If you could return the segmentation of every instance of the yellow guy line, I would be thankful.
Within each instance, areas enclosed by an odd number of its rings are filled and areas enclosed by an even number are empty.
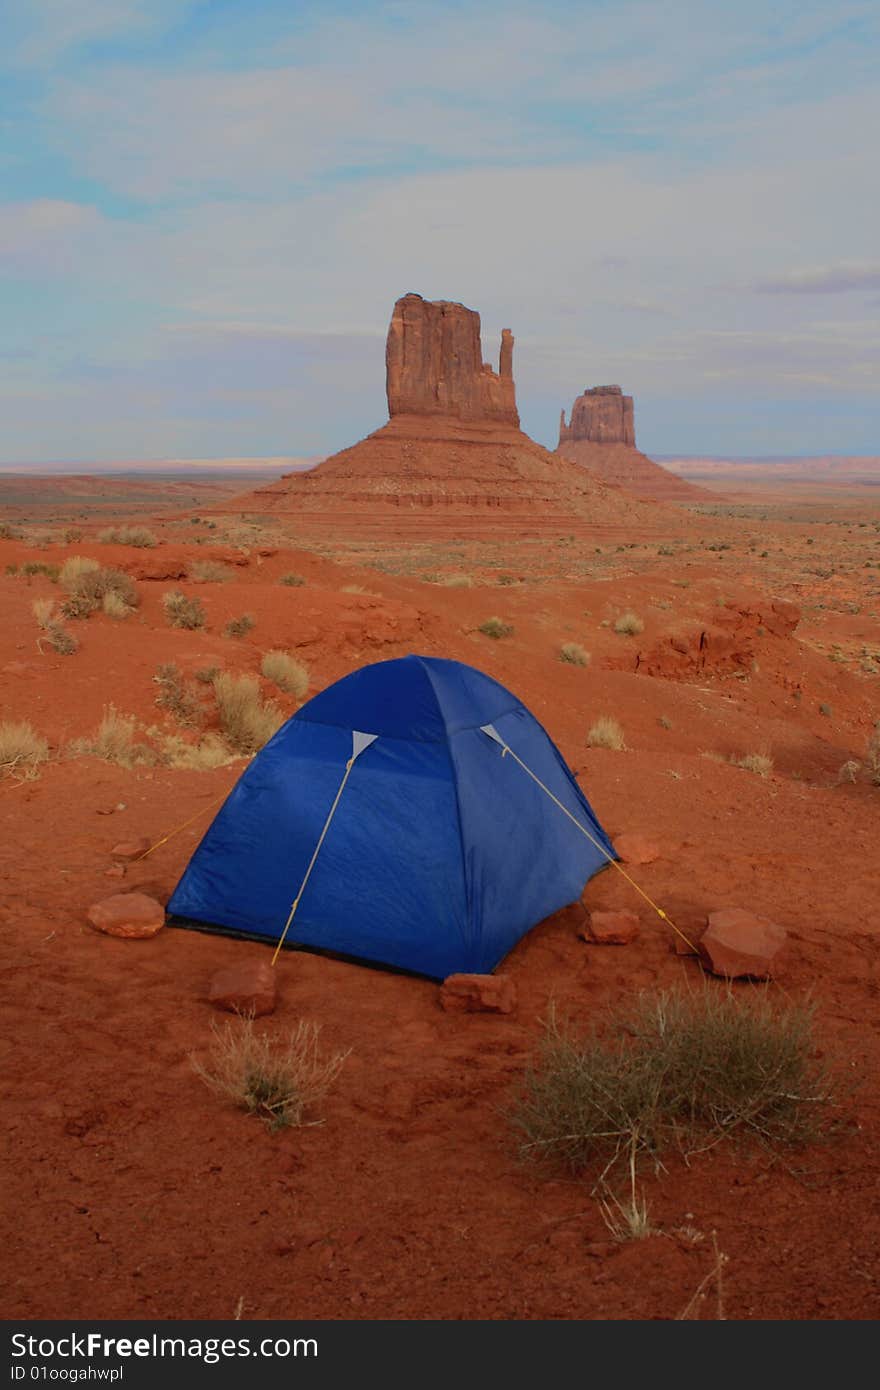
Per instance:
[[[688,947],[692,951],[696,952],[696,948],[686,935],[679,929],[666,912],[655,903],[621,866],[605,848],[568,810],[550,790],[502,739],[496,733],[496,739],[502,746],[502,757],[509,755],[533,780],[592,844],[596,847],[658,915],[662,920],[666,922]]]
[[[204,814],[208,810],[230,795],[228,790],[222,793],[215,799],[202,808],[187,820],[173,829],[166,835],[162,837],[131,862],[135,863],[140,862],[169,840]]]

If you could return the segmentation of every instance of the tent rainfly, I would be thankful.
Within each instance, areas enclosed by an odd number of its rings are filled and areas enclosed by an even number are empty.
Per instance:
[[[542,726],[514,695],[489,676],[457,661],[412,655],[359,668],[310,700],[267,743],[241,777],[197,848],[167,907],[177,924],[277,943],[285,932],[285,945],[320,949],[441,979],[456,972],[490,972],[531,927],[578,897],[589,879],[616,855],[566,763]]]

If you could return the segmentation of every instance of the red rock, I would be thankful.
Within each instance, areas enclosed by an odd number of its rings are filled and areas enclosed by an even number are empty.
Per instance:
[[[655,463],[635,447],[633,397],[623,395],[619,385],[588,388],[573,403],[569,425],[565,419],[565,410],[561,412],[557,453],[573,462],[580,464],[607,481],[637,495],[654,498],[708,498],[708,492]]]
[[[639,936],[639,917],[636,912],[627,910],[590,911],[588,921],[580,933],[585,940],[600,944],[628,944]]]
[[[498,374],[482,361],[480,314],[458,303],[425,301],[419,294],[407,294],[395,303],[386,345],[386,388],[390,418],[399,415],[443,415],[467,421],[492,421],[519,426],[512,369],[513,336],[508,329],[503,331]]]
[[[593,442],[635,444],[633,397],[623,395],[619,384],[585,389],[584,393],[575,400],[571,412],[570,424],[566,426],[564,409],[561,414],[559,443],[587,440]]]
[[[211,980],[207,995],[208,1001],[218,1008],[228,1011],[251,1015],[255,1017],[272,1013],[276,1005],[276,986],[274,969],[268,960],[258,959],[247,961],[220,971]]]
[[[97,930],[110,935],[129,939],[148,938],[156,935],[166,922],[164,909],[158,901],[142,893],[134,892],[114,895],[91,906],[87,914],[89,923]]]
[[[709,914],[707,927],[698,944],[699,953],[703,962],[712,973],[729,978],[744,977],[762,979],[770,977],[774,963],[787,938],[785,929],[772,921],[741,908],[727,908]]]
[[[104,870],[104,876],[117,879],[124,878],[127,872],[126,865],[122,863],[117,863]]]
[[[442,1008],[448,1012],[486,1012],[510,1014],[514,1011],[516,1004],[516,987],[512,977],[504,975],[456,974],[446,978],[441,986],[439,1000]]]
[[[141,837],[135,840],[122,842],[115,846],[111,852],[114,859],[125,861],[133,861],[144,855],[151,846],[151,840],[146,837]]]
[[[632,865],[646,865],[652,863],[661,857],[661,852],[659,846],[645,835],[638,833],[625,833],[615,839],[613,847],[622,863]]]

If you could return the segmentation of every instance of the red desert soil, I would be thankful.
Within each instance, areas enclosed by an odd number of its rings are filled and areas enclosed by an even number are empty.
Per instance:
[[[713,1265],[712,1232],[725,1256],[727,1318],[867,1319],[880,1310],[880,1051],[877,824],[880,794],[861,765],[880,702],[880,508],[800,507],[794,493],[750,509],[647,507],[632,528],[612,511],[583,526],[466,529],[452,516],[414,541],[412,527],[323,532],[301,511],[273,513],[266,523],[219,512],[195,525],[187,511],[137,517],[161,542],[148,550],[98,544],[104,509],[74,544],[0,540],[0,684],[4,719],[29,719],[52,748],[36,779],[0,781],[0,946],[6,978],[5,1317],[253,1317],[675,1319]],[[784,925],[791,939],[772,995],[817,1003],[817,1048],[855,1089],[844,1101],[842,1130],[831,1142],[786,1156],[722,1148],[641,1176],[656,1235],[616,1246],[589,1191],[595,1176],[546,1175],[519,1165],[501,1112],[517,1086],[552,1001],[586,1026],[642,990],[700,982],[700,970],[610,868],[588,884],[589,908],[638,908],[642,932],[630,946],[591,946],[579,938],[580,910],[567,909],[533,930],[500,968],[518,987],[514,1016],[443,1013],[434,983],[297,952],[280,957],[278,1012],[258,1025],[281,1031],[304,1019],[320,1022],[327,1047],[352,1050],[315,1126],[273,1134],[205,1089],[188,1058],[207,1055],[214,1013],[204,999],[211,976],[268,948],[171,928],[146,941],[113,940],[86,925],[88,905],[123,888],[167,898],[243,760],[203,772],[158,765],[127,768],[70,752],[70,740],[92,733],[106,704],[136,717],[147,742],[181,730],[157,704],[156,667],[175,661],[188,677],[210,666],[255,673],[270,647],[287,647],[310,667],[310,694],[363,663],[415,651],[465,659],[507,683],[549,728],[610,833],[641,832],[660,842],[661,858],[635,872],[647,891],[691,932],[716,908],[741,905]],[[59,596],[49,576],[21,573],[26,563],[60,564],[73,553],[123,567],[137,577],[142,606],[122,622],[100,614],[68,624],[81,646],[65,657],[40,644],[31,602]],[[104,877],[117,843],[160,836],[199,812],[201,817],[119,880]],[[160,598],[172,586],[203,599],[208,626],[188,632],[168,627]],[[586,732],[605,713],[623,726],[626,751],[587,748]],[[190,563],[213,555],[229,562],[230,582],[198,583],[186,576]],[[761,778],[728,760],[767,751],[774,771]],[[593,657],[583,669],[558,660],[561,643],[579,642]],[[225,623],[246,612],[256,621],[244,638],[223,636]],[[615,632],[615,619],[631,609],[645,624],[634,637]],[[514,630],[495,642],[478,628],[496,614]],[[289,714],[297,704],[263,683]]]

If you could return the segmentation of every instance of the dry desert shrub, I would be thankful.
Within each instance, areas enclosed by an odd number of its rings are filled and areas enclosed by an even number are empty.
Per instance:
[[[508,636],[513,633],[513,626],[505,622],[500,617],[491,617],[479,626],[479,631],[485,635],[493,639],[500,639]]]
[[[48,578],[52,583],[58,583],[61,571],[59,566],[43,562],[30,561],[23,564],[21,568],[21,573],[28,579],[38,575],[43,575]]]
[[[589,664],[591,656],[579,643],[569,642],[562,645],[559,652],[559,659],[565,663],[583,667]]]
[[[196,560],[189,566],[188,577],[196,582],[230,582],[234,576],[233,571],[228,565],[212,560]]]
[[[32,611],[39,627],[45,630],[51,625],[55,612],[55,601],[52,599],[41,598],[33,601],[32,606]]]
[[[117,591],[109,590],[103,594],[102,603],[102,609],[105,614],[115,620],[125,620],[134,610]]]
[[[0,522],[0,540],[12,540],[21,539],[22,531],[11,523],[5,522]]]
[[[474,586],[474,581],[471,575],[463,573],[453,573],[441,576],[434,582],[443,587],[458,588],[470,588]]]
[[[253,1018],[243,1016],[238,1022],[228,1021],[222,1026],[212,1025],[212,1049],[208,1066],[191,1056],[194,1070],[210,1089],[264,1120],[270,1131],[317,1122],[307,1120],[308,1111],[327,1094],[349,1053],[339,1052],[322,1055],[319,1045],[319,1025],[301,1020],[285,1039],[255,1032]]]
[[[156,698],[156,705],[167,710],[182,726],[192,726],[198,722],[201,708],[195,690],[187,684],[181,671],[175,663],[164,663],[159,666],[153,679],[159,688]]]
[[[104,711],[101,721],[92,736],[75,740],[68,745],[69,757],[92,756],[125,767],[156,762],[155,751],[146,744],[135,742],[136,721],[134,716],[121,715],[111,703]]]
[[[255,627],[255,620],[252,615],[246,613],[237,618],[229,620],[223,630],[224,635],[229,637],[238,638],[243,637]]]
[[[284,722],[284,715],[274,702],[263,702],[257,677],[247,675],[236,676],[224,671],[213,682],[221,731],[232,748],[241,753],[249,754],[258,752]]]
[[[774,765],[773,758],[766,752],[759,753],[755,752],[731,759],[737,766],[762,777],[767,777],[773,770]]]
[[[298,574],[292,573],[288,573],[280,577],[279,584],[290,587],[298,587],[303,585],[307,582],[304,577]]]
[[[614,624],[614,631],[619,634],[628,635],[636,635],[641,633],[644,629],[644,622],[638,615],[629,611],[619,617]]]
[[[605,715],[598,718],[588,732],[586,741],[589,747],[599,747],[621,752],[626,746],[623,732],[620,726],[613,717]]]
[[[765,991],[756,989],[745,995],[706,982],[702,990],[644,994],[609,1018],[605,1029],[580,1035],[550,1013],[541,1047],[526,1073],[522,1088],[509,1114],[523,1158],[549,1160],[576,1172],[600,1164],[604,1175],[620,1159],[677,1147],[687,1155],[707,1150],[729,1134],[776,1146],[801,1145],[818,1137],[836,1090],[829,1069],[816,1053],[812,1006],[776,1001]]]
[[[63,614],[69,618],[86,618],[99,609],[104,607],[107,596],[111,594],[128,610],[134,609],[140,601],[135,582],[123,571],[112,568],[103,568],[80,557],[71,557],[71,562],[79,562],[70,572],[67,580],[64,584],[68,591],[68,597],[62,605]]]
[[[872,781],[876,785],[880,785],[880,720],[877,720],[866,751],[866,762]]]
[[[107,528],[98,533],[98,541],[107,544],[116,544],[139,548],[153,548],[159,543],[155,534],[145,527],[121,527],[119,528]]]
[[[272,681],[280,690],[301,700],[305,695],[309,684],[309,670],[304,664],[283,650],[274,649],[268,652],[262,657],[261,668],[263,676]]]
[[[194,630],[204,627],[206,620],[206,615],[201,601],[197,598],[189,598],[178,590],[166,592],[163,596],[162,602],[165,613],[171,626],[188,630]]]
[[[221,738],[217,735],[208,733],[196,743],[191,743],[177,735],[160,735],[160,749],[162,762],[171,768],[195,771],[209,771],[232,762],[235,756]]]
[[[36,733],[29,722],[3,721],[0,725],[0,779],[12,776],[32,778],[37,775],[37,767],[48,758],[48,741]]]
[[[98,561],[88,557],[76,555],[65,560],[60,572],[60,585],[70,594],[77,589],[81,576],[87,573],[99,571],[101,567]]]

